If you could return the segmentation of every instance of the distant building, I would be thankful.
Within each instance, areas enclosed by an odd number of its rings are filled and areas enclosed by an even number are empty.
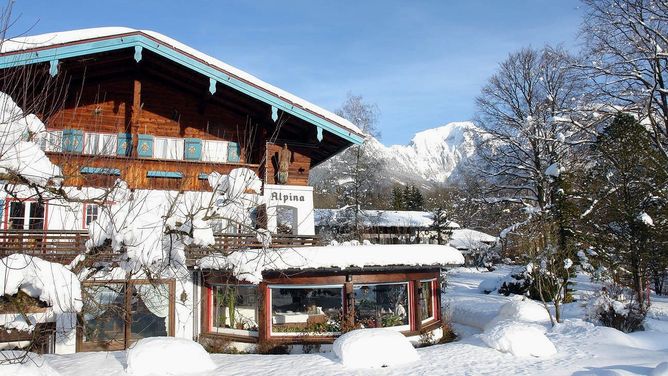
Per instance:
[[[360,215],[360,221],[363,228],[362,240],[367,240],[375,244],[423,244],[434,243],[434,233],[429,229],[433,222],[433,216],[432,212],[418,211],[372,210],[361,210]],[[340,209],[315,209],[315,221],[316,233],[324,239],[331,238],[336,238],[336,234],[343,233],[353,222],[354,211],[348,208]],[[449,227],[453,230],[461,228],[457,223],[451,222]]]

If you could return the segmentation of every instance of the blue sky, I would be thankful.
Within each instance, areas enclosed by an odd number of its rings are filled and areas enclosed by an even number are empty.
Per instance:
[[[367,102],[378,104],[381,114],[378,126],[385,144],[407,144],[415,132],[455,121],[470,120],[475,112],[474,99],[482,86],[507,54],[524,46],[562,43],[567,47],[575,47],[582,10],[578,0],[369,1],[297,0],[269,1],[220,0],[160,1],[149,0],[119,1],[16,0],[13,16],[18,17],[13,32],[33,34],[100,26],[125,26],[158,31],[257,76],[262,79],[330,110],[338,108],[345,99],[347,92],[363,96]]]

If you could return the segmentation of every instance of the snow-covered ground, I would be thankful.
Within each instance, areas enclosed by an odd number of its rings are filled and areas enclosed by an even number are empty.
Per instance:
[[[610,328],[597,327],[580,319],[584,312],[581,301],[569,304],[565,309],[566,321],[555,328],[546,327],[545,335],[555,346],[557,354],[540,357],[518,357],[490,348],[483,340],[483,330],[497,315],[504,304],[518,301],[518,297],[507,297],[494,294],[486,295],[479,292],[478,287],[481,281],[499,278],[509,271],[505,267],[493,272],[484,272],[466,268],[458,268],[448,273],[448,286],[444,301],[450,311],[454,325],[461,338],[456,342],[417,349],[420,358],[417,362],[388,368],[363,370],[346,368],[333,352],[317,354],[293,355],[235,355],[211,354],[216,369],[198,375],[376,375],[501,375],[646,375],[659,374],[655,368],[662,362],[668,361],[668,332],[657,331],[668,326],[668,297],[653,297],[653,304],[650,314],[655,329],[628,335]],[[126,352],[98,352],[67,355],[46,355],[43,360],[62,375],[83,376],[104,376],[125,375]],[[599,287],[584,276],[579,276],[576,282],[576,297],[581,298],[594,293]],[[18,375],[13,371],[0,365],[0,375]]]

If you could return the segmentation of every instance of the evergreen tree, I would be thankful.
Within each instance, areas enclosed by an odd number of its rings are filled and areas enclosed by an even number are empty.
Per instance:
[[[657,148],[646,128],[630,115],[619,113],[597,139],[593,149],[596,159],[596,165],[591,170],[589,185],[591,189],[592,203],[584,219],[590,234],[590,243],[594,246],[600,260],[607,269],[613,272],[612,276],[616,282],[632,287],[640,310],[644,310],[646,301],[644,293],[652,264],[660,261],[666,252],[665,243],[661,242],[666,217],[666,189],[668,181],[663,165],[662,154]],[[658,269],[667,267],[665,263]]]
[[[405,196],[400,186],[396,185],[392,188],[392,206],[393,210],[405,210],[406,206],[405,200]]]
[[[452,234],[452,230],[450,226],[451,221],[448,218],[448,214],[446,210],[440,207],[438,207],[432,211],[433,218],[433,222],[431,226],[430,225],[430,230],[436,233],[434,238],[438,244],[442,245],[447,244]]]

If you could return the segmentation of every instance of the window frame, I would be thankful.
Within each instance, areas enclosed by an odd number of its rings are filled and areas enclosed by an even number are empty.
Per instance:
[[[326,337],[339,336],[343,333],[341,331],[333,332],[312,333],[310,332],[275,332],[274,330],[273,315],[274,317],[273,304],[272,289],[340,289],[341,295],[341,323],[345,320],[346,309],[345,307],[346,296],[344,284],[338,284],[268,284],[265,289],[266,293],[266,307],[265,318],[268,331],[267,336],[281,338],[289,337]]]
[[[245,282],[243,283],[213,283],[208,285],[208,295],[207,299],[209,303],[209,308],[207,313],[208,317],[208,333],[223,335],[238,335],[250,337],[259,337],[259,330],[262,321],[261,317],[262,313],[261,306],[261,290],[258,285]],[[217,307],[214,301],[215,289],[222,286],[231,286],[254,287],[256,290],[256,295],[255,310],[257,330],[251,330],[219,327],[215,325],[215,316]]]
[[[168,313],[167,317],[169,321],[167,329],[166,327],[167,336],[174,337],[176,332],[175,297],[175,279],[166,279],[150,280],[146,279],[124,280],[111,279],[109,280],[102,280],[84,281],[82,284],[82,290],[86,286],[95,285],[118,284],[124,284],[124,302],[123,306],[125,311],[124,320],[123,346],[115,346],[112,348],[106,348],[99,342],[92,341],[88,342],[83,342],[83,331],[85,327],[85,321],[83,317],[84,311],[77,313],[78,323],[76,333],[76,352],[99,351],[110,351],[127,349],[133,343],[131,330],[131,326],[133,322],[131,309],[132,305],[131,288],[134,285],[159,284],[166,284],[168,287]]]
[[[362,283],[358,282],[352,284],[352,288],[353,298],[352,297],[353,310],[356,310],[355,295],[355,286],[365,286],[388,285],[405,285],[406,291],[406,295],[407,307],[405,307],[406,313],[407,324],[403,324],[398,326],[393,326],[385,327],[381,326],[378,328],[383,328],[395,330],[403,332],[411,330],[412,325],[413,305],[411,301],[412,296],[411,293],[411,284],[409,280],[405,281],[381,282],[366,283]],[[359,323],[355,321],[355,326]]]
[[[420,285],[419,287],[421,291],[420,296],[418,296],[417,304],[421,305],[423,301],[424,290],[422,286],[423,283],[430,283],[430,287],[431,303],[432,307],[430,316],[426,317],[427,318],[420,317],[421,324],[425,324],[437,319],[438,309],[438,300],[436,295],[437,291],[436,288],[437,278],[419,280]],[[420,315],[422,314],[422,308],[419,309]]]
[[[48,202],[44,202],[43,205],[44,209],[42,221],[43,224],[41,229],[30,229],[30,219],[33,217],[30,217],[30,208],[34,203],[38,203],[38,201],[33,199],[28,199],[24,200],[13,198],[5,198],[4,216],[3,225],[6,230],[10,230],[9,225],[10,218],[11,204],[16,202],[20,203],[24,205],[23,210],[23,224],[22,228],[16,228],[11,230],[26,230],[31,231],[48,230],[48,221],[49,207]]]

